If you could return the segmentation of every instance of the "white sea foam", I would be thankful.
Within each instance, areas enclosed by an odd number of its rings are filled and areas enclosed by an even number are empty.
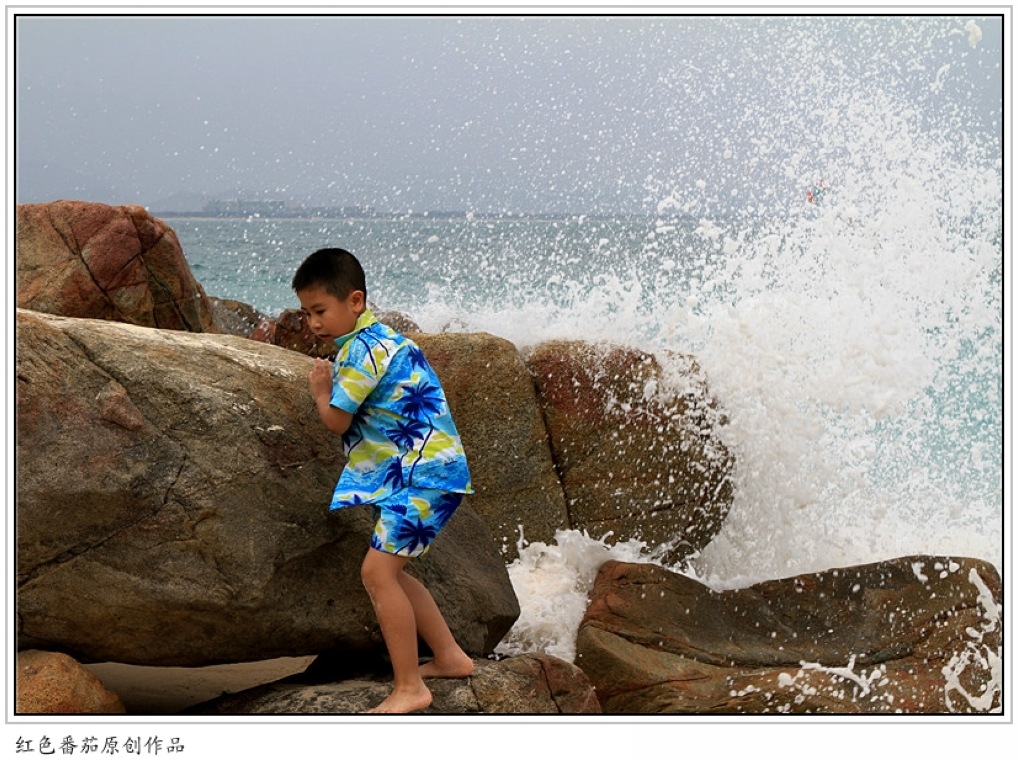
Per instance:
[[[575,655],[576,633],[589,603],[589,594],[599,568],[608,560],[619,560],[627,562],[655,562],[655,557],[643,542],[633,539],[612,543],[610,534],[594,540],[584,531],[558,530],[551,544],[540,542],[528,543],[522,535],[518,545],[519,557],[508,566],[509,575],[521,604],[521,614],[513,628],[496,649],[497,655],[512,655],[531,652],[542,652],[573,662]]]

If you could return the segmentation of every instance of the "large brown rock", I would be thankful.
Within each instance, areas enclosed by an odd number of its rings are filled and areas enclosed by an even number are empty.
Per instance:
[[[507,340],[484,333],[467,334],[445,333],[441,334],[411,334],[439,375],[465,448],[476,494],[471,499],[471,505],[492,529],[505,559],[511,560],[517,556],[517,541],[522,530],[528,541],[552,542],[556,530],[569,526],[563,492],[554,467],[549,443],[533,380],[516,347]]]
[[[919,713],[984,713],[1002,711],[1002,586],[996,569],[984,561],[962,558],[916,556],[760,583],[743,589],[716,592],[690,578],[651,565],[608,562],[600,569],[578,637],[576,662],[592,680],[605,713],[724,714],[805,713],[826,714]]]
[[[235,300],[209,296],[215,332],[246,337],[251,337],[256,328],[268,318],[251,305]]]
[[[194,279],[174,230],[139,206],[114,206],[76,201],[57,201],[45,204],[17,205],[16,226],[17,306],[53,314],[120,321],[145,326],[196,332],[215,332],[209,300],[201,286]]]
[[[611,530],[617,538],[640,538],[652,546],[667,545],[676,559],[702,549],[718,532],[732,502],[732,458],[715,433],[724,420],[711,397],[701,371],[691,357],[669,356],[669,367],[663,367],[653,355],[631,348],[574,341],[551,341],[533,348],[525,358],[536,382],[557,469],[566,497],[570,526],[598,537]]]
[[[343,461],[339,439],[322,427],[306,387],[311,358],[239,337],[156,330],[121,323],[59,317],[19,309],[17,316],[17,601],[19,647],[66,651],[79,659],[148,665],[197,666],[339,651],[376,653],[383,647],[371,606],[360,582],[359,569],[372,525],[369,510],[326,511]],[[466,502],[428,554],[408,567],[429,586],[461,644],[473,655],[489,654],[517,618],[519,608],[504,563],[488,528]]]
[[[580,669],[564,661],[548,655],[524,655],[500,661],[476,660],[475,672],[466,679],[431,679],[426,681],[433,694],[433,704],[423,714],[600,714],[598,700],[589,680]],[[384,675],[317,684],[306,684],[300,677],[254,688],[220,698],[190,709],[186,713],[195,715],[300,714],[345,714],[362,713],[381,703],[392,688],[391,677]]]
[[[120,698],[105,687],[97,677],[74,659],[62,653],[28,650],[17,654],[16,690],[16,714],[124,714],[125,710]]]
[[[299,309],[284,310],[277,318],[262,318],[249,336],[252,340],[281,347],[313,357],[332,358],[337,355],[337,347],[333,344],[323,342],[313,333],[303,312]]]

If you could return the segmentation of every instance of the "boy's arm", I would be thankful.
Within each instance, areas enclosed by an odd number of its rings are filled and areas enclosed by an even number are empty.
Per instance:
[[[317,359],[309,375],[309,385],[321,419],[327,429],[335,433],[342,434],[347,431],[353,420],[352,414],[330,404],[332,388],[332,364],[325,360]]]

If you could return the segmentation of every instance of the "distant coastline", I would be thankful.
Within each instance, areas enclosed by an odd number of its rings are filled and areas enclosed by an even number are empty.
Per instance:
[[[171,218],[276,219],[451,219],[459,220],[482,219],[497,219],[501,220],[516,219],[541,220],[586,219],[627,219],[648,218],[647,214],[593,213],[537,213],[515,212],[478,212],[434,210],[419,212],[387,212],[361,208],[293,207],[261,209],[248,207],[203,209],[191,211],[163,211],[153,207],[147,207],[147,211],[157,217],[167,219]]]

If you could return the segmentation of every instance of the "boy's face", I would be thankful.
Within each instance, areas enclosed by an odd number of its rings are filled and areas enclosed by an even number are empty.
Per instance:
[[[312,330],[320,340],[328,343],[339,337],[352,332],[360,315],[365,311],[365,303],[364,292],[357,290],[353,291],[343,300],[329,293],[322,286],[311,286],[296,293]]]

